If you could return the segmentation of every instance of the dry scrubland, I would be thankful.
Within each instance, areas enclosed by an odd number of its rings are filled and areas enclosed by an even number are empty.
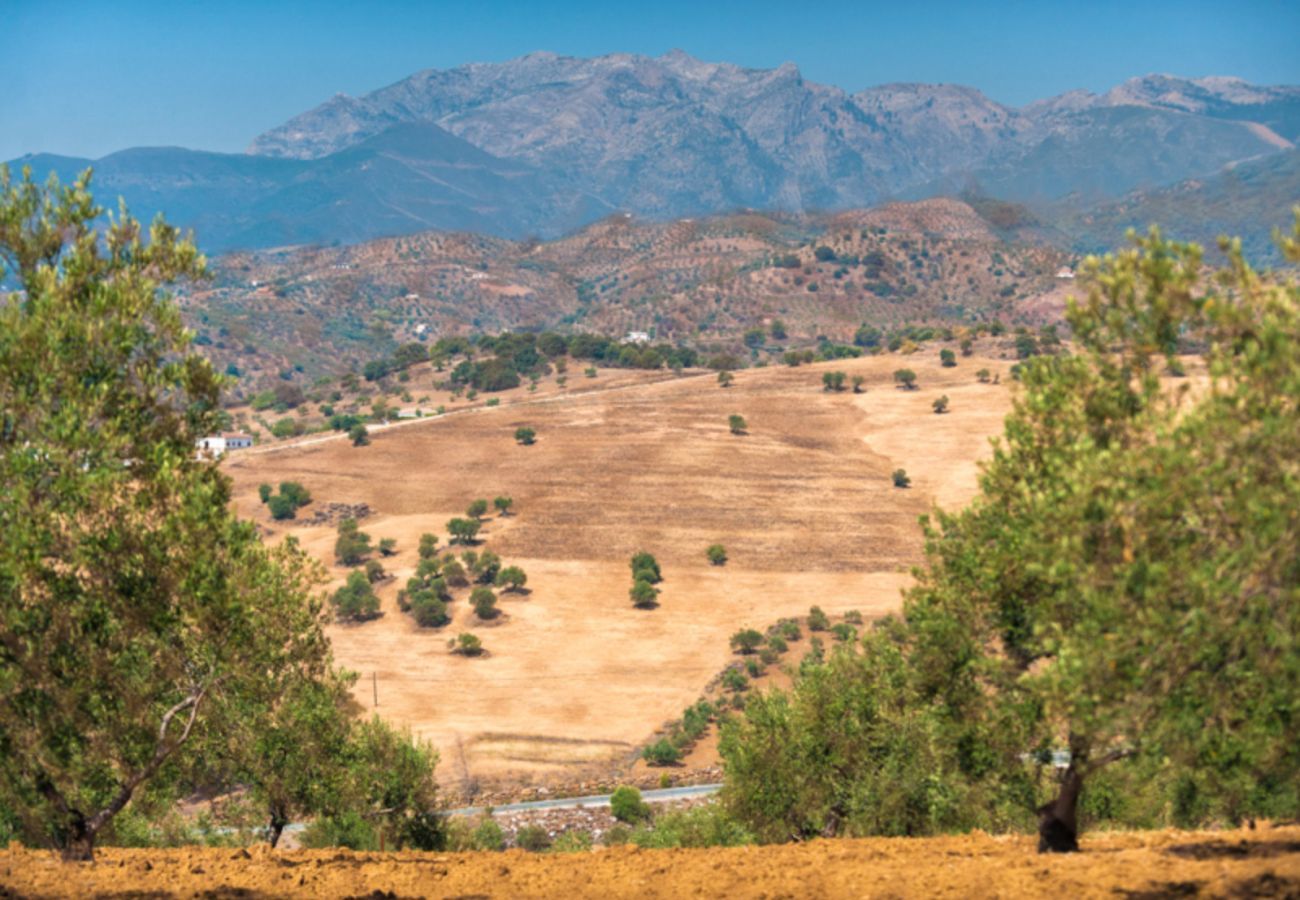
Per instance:
[[[953,837],[838,840],[776,846],[687,850],[641,850],[630,847],[567,855],[540,855],[523,852],[443,854],[427,853],[364,854],[347,851],[270,851],[266,849],[100,850],[95,864],[68,865],[48,851],[0,850],[0,896],[47,897],[120,896],[143,897],[539,897],[674,898],[694,896],[741,898],[899,897],[1054,897],[1069,898],[1300,897],[1300,827],[1292,826],[1251,831],[1118,833],[1090,835],[1086,854],[1036,856],[1033,837],[991,837],[980,833]]]
[[[856,608],[869,618],[895,610],[922,545],[916,519],[936,502],[949,508],[966,502],[975,490],[976,465],[1010,405],[1008,361],[971,357],[941,369],[936,348],[921,353],[742,371],[731,388],[719,388],[712,374],[664,381],[650,373],[621,373],[618,387],[557,400],[517,390],[501,395],[503,405],[375,430],[371,446],[355,448],[344,438],[311,438],[300,446],[245,453],[229,460],[240,511],[281,534],[295,533],[310,552],[332,564],[333,528],[272,524],[256,493],[258,483],[301,480],[317,502],[367,503],[376,512],[361,527],[375,538],[395,537],[400,553],[383,564],[398,577],[379,586],[383,618],[330,629],[339,662],[362,674],[354,694],[367,709],[373,706],[372,675],[377,680],[380,714],[436,742],[442,753],[441,777],[449,782],[514,774],[538,780],[603,772],[624,761],[662,722],[676,717],[732,658],[727,639],[738,627],[761,627],[819,604],[832,615]],[[474,498],[512,495],[515,514],[486,520],[483,545],[527,570],[530,594],[502,593],[500,620],[480,626],[463,598],[454,602],[452,625],[423,630],[396,607],[396,592],[415,568],[418,535],[429,530],[447,541],[446,523]],[[641,548],[656,554],[664,569],[660,608],[645,612],[631,607],[628,558]],[[866,394],[823,392],[820,376],[828,369],[866,376]],[[447,637],[472,628],[489,650],[486,658],[468,659],[448,653]],[[896,390],[891,373],[902,365],[919,373],[919,390]],[[713,542],[724,542],[731,560],[723,568],[707,565],[704,550]],[[532,447],[517,446],[512,435],[521,424],[536,428],[539,441]],[[734,437],[726,426],[730,412],[746,416],[750,433]],[[895,489],[889,474],[901,465],[913,478],[911,490]],[[974,373],[983,366],[1002,374],[1002,385],[978,384]],[[930,403],[942,393],[952,398],[952,412],[935,416]],[[347,570],[330,566],[337,585]]]

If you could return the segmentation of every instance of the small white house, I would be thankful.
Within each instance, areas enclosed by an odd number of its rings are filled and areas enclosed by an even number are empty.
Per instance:
[[[1057,279],[1064,280],[1072,280],[1076,278],[1074,271],[1067,267],[1062,267],[1057,272],[1055,276]]]
[[[252,447],[254,442],[252,436],[245,433],[233,432],[227,432],[222,434],[206,436],[195,443],[200,456],[207,456],[213,458],[218,458],[228,451]]]
[[[645,344],[650,342],[651,338],[648,332],[641,331],[629,331],[622,342],[627,343]]]

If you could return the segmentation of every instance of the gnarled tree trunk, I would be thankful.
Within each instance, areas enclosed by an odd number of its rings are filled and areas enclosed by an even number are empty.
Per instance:
[[[1038,809],[1039,852],[1078,852],[1077,802],[1083,785],[1084,775],[1078,763],[1072,761],[1066,771],[1056,798]]]

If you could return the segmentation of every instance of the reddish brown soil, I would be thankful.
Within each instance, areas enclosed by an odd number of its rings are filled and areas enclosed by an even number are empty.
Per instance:
[[[534,855],[523,852],[444,854],[424,853],[364,854],[341,851],[271,851],[264,847],[250,849],[102,850],[95,864],[62,864],[49,851],[0,850],[0,897],[453,897],[529,897],[676,898],[694,896],[741,898],[898,897],[1051,897],[1055,898],[1300,897],[1300,828],[1295,825],[1254,831],[1192,832],[1168,831],[1088,835],[1083,853],[1069,856],[1038,856],[1031,837],[994,837],[982,834],[924,839],[831,840],[784,846],[689,850],[640,850],[628,847],[568,855]]]

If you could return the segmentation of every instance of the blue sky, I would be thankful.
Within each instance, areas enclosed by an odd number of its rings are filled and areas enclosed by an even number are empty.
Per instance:
[[[1200,2],[1005,2],[980,5],[927,0],[897,2],[669,0],[648,3],[463,0],[454,3],[314,2],[173,2],[0,0],[0,160],[39,151],[96,157],[131,145],[170,145],[239,152],[255,135],[339,92],[362,94],[424,68],[447,68],[469,62],[502,60],[540,49],[582,56],[624,51],[657,55],[676,47],[702,58],[764,68],[794,60],[807,78],[852,90],[889,81],[953,82],[971,85],[1012,106],[1077,87],[1101,91],[1130,76],[1160,71],[1189,76],[1226,73],[1262,83],[1300,83],[1300,2]]]

